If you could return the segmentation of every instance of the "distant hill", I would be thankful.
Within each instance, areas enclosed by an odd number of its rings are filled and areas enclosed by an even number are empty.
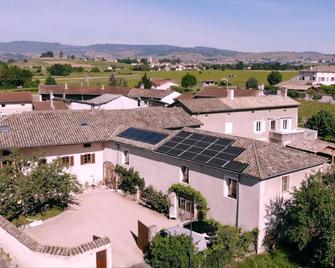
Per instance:
[[[27,57],[38,56],[42,53],[48,51],[52,51],[57,55],[61,50],[65,54],[69,54],[95,56],[112,56],[116,58],[133,57],[147,57],[151,56],[158,57],[178,57],[182,59],[199,60],[208,59],[206,60],[214,59],[218,60],[227,59],[239,60],[240,59],[249,59],[253,60],[262,59],[290,59],[309,58],[315,60],[327,58],[331,55],[324,54],[317,52],[289,52],[285,51],[273,52],[264,52],[256,53],[242,52],[230,50],[199,46],[195,47],[184,47],[169,45],[139,45],[117,44],[97,44],[85,46],[66,45],[59,43],[54,43],[31,41],[14,41],[10,42],[0,42],[0,59],[8,59],[9,56],[13,56],[13,58],[21,59],[25,56]]]

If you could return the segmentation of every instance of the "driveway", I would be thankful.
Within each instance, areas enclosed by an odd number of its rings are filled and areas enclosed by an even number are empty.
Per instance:
[[[148,226],[155,225],[160,229],[174,226],[179,223],[175,220],[170,220],[162,215],[143,207],[136,202],[123,197],[122,195],[111,190],[96,190],[92,192],[81,194],[77,196],[79,204],[64,212],[58,216],[45,222],[41,225],[30,229],[25,229],[26,233],[42,244],[64,246],[75,246],[92,240],[92,236],[95,235],[103,237],[106,236],[110,238],[112,246],[113,262],[113,267],[127,267],[140,264],[144,262],[142,253],[137,246],[133,234],[137,235],[137,221],[139,220]]]

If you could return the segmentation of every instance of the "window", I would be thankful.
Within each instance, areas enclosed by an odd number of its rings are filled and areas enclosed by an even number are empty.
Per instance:
[[[282,192],[288,192],[289,190],[289,176],[283,176],[282,179]]]
[[[332,76],[331,81],[335,81],[335,77],[333,77]]]
[[[282,121],[283,123],[282,127],[283,129],[284,130],[288,129],[288,121],[289,120],[285,119]]]
[[[124,164],[129,165],[129,151],[124,151],[123,153],[124,159],[123,163],[124,161]]]
[[[91,143],[84,143],[83,147],[84,145],[84,148],[88,148],[91,147]]]
[[[81,160],[81,165],[87,164],[91,164],[95,163],[95,154],[85,154],[80,156]]]
[[[237,199],[236,198],[237,194],[237,181],[232,179],[228,179],[228,197],[233,198]]]
[[[276,130],[276,120],[271,120],[271,130]]]
[[[321,77],[321,81],[325,81],[325,77]]]
[[[233,123],[231,122],[226,122],[225,125],[225,134],[232,134],[233,130]]]
[[[181,177],[182,181],[182,182],[187,183],[189,183],[189,167],[183,166],[181,167],[182,179]]]
[[[301,80],[305,80],[305,77],[303,76],[302,75]]]
[[[11,151],[9,150],[3,150],[2,153],[3,156],[9,156],[11,153]]]
[[[73,166],[74,164],[74,156],[63,156],[65,157],[61,157],[61,161],[63,165],[64,164],[66,166]]]
[[[263,132],[263,121],[256,121],[255,124],[255,132]]]
[[[141,105],[141,100],[137,100],[137,106],[140,107]]]
[[[5,107],[6,105],[5,104],[1,104],[1,107]]]

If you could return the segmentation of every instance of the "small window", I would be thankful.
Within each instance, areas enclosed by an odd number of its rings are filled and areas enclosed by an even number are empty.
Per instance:
[[[271,120],[271,130],[276,130],[276,120]]]
[[[81,155],[81,165],[87,164],[91,164],[95,163],[95,154],[83,154],[85,155]]]
[[[74,164],[74,156],[63,156],[65,157],[61,157],[61,161],[63,165],[64,164],[66,166],[73,166]]]
[[[129,165],[129,150],[128,152],[127,150],[123,152],[124,158],[124,164]]]
[[[232,179],[228,179],[228,197],[236,199],[237,193],[236,195],[237,191],[237,181]]]
[[[288,192],[289,190],[289,176],[283,176],[282,179],[282,192]]]
[[[181,167],[182,179],[181,177],[182,181],[182,182],[187,183],[189,183],[189,167],[183,166]]]
[[[288,119],[284,119],[282,122],[282,128],[283,130],[287,130],[288,128]]]
[[[1,107],[5,107],[6,105],[5,104],[1,104]]]
[[[263,122],[261,121],[256,121],[255,124],[255,132],[262,132],[263,130]]]
[[[82,146],[84,146],[84,148],[88,148],[91,147],[91,143],[86,143]]]

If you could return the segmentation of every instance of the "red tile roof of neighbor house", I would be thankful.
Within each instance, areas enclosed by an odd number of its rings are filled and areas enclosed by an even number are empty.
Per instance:
[[[35,111],[43,111],[60,110],[68,110],[69,108],[66,103],[60,100],[54,100],[53,103],[53,107],[52,104],[50,101],[43,101],[33,102],[33,106]]]
[[[3,104],[11,104],[20,103],[18,104],[25,103],[32,103],[32,101],[33,97],[31,92],[0,92],[0,103]]]
[[[221,87],[205,87],[201,89],[194,95],[194,98],[206,98],[210,97],[215,98],[219,98],[223,97],[224,98],[228,96],[228,92],[227,88]],[[234,96],[237,97],[252,96],[256,96],[259,94],[259,90],[235,88],[237,89],[234,89]]]
[[[127,96],[132,88],[118,87],[112,87],[108,86],[102,87],[96,87],[76,86],[54,85],[40,85],[39,90],[39,94],[47,94],[51,93],[56,94],[77,94],[96,95],[109,94],[122,95]]]
[[[318,65],[316,66],[312,66],[306,69],[301,70],[300,72],[323,72],[328,73],[326,72],[333,73],[335,72],[335,65]]]
[[[157,99],[161,99],[176,91],[164,90],[147,89],[133,88],[128,95],[129,98],[142,98]]]
[[[151,79],[151,82],[156,86],[160,86],[165,84],[169,82],[170,82],[174,83],[175,82],[170,79]]]

